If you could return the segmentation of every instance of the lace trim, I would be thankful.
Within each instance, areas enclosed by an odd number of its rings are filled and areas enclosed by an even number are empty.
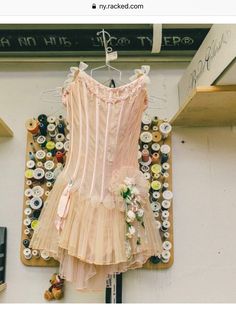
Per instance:
[[[142,76],[130,83],[121,87],[113,88],[109,88],[98,82],[85,73],[79,73],[75,81],[84,82],[86,86],[90,92],[91,93],[99,98],[99,99],[108,103],[115,103],[120,101],[124,101],[136,94],[140,89],[141,88],[145,86],[145,77],[142,77]],[[109,94],[112,93],[112,95]]]
[[[85,82],[86,86],[91,93],[96,96],[101,100],[110,103],[115,103],[120,101],[124,101],[130,97],[134,95],[143,87],[150,82],[148,75],[150,68],[149,66],[143,65],[140,69],[136,69],[134,75],[130,78],[131,82],[121,86],[114,88],[110,88],[104,85],[96,80],[85,72],[84,72],[88,66],[86,63],[81,62],[79,67],[71,67],[70,72],[65,80],[63,88],[62,99],[63,103],[65,103],[66,98],[69,93],[71,89],[71,85],[77,82]]]

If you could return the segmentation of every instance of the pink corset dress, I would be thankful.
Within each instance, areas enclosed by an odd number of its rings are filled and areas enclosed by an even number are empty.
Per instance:
[[[30,244],[31,248],[48,251],[50,255],[60,262],[60,274],[68,281],[73,282],[77,290],[100,290],[105,288],[107,274],[124,272],[128,270],[142,267],[149,257],[161,253],[162,245],[160,235],[156,226],[148,196],[148,189],[147,182],[139,168],[137,157],[141,120],[143,112],[147,107],[147,96],[146,83],[148,76],[144,69],[139,71],[139,76],[128,84],[114,88],[110,88],[98,82],[81,68],[76,76],[67,86],[63,94],[63,102],[67,110],[67,117],[70,127],[70,147],[64,169],[57,178],[53,188],[44,206],[39,219],[39,225],[35,231]],[[125,194],[121,195],[121,190],[126,191],[130,184],[133,188],[133,197],[137,198],[141,211],[142,221],[137,221],[134,217],[134,212],[130,212],[127,219],[128,200],[124,198]]]

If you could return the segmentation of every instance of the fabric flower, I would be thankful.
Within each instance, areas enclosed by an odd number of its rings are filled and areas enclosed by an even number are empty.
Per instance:
[[[126,221],[129,223],[133,222],[135,219],[136,218],[135,213],[131,210],[130,209],[127,213],[127,216]]]

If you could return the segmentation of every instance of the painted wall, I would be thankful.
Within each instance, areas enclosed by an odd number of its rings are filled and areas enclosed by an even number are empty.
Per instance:
[[[236,298],[236,255],[234,251],[236,219],[235,213],[236,151],[236,133],[232,128],[185,128],[173,130],[173,169],[175,262],[171,269],[163,271],[134,270],[123,274],[123,303],[142,302],[234,302]],[[0,225],[8,227],[7,264],[7,290],[0,294],[0,302],[6,303],[19,302],[43,302],[43,293],[49,286],[49,279],[54,270],[49,268],[33,268],[22,265],[20,261],[19,252],[21,241],[21,226],[26,138],[25,121],[30,117],[36,116],[40,113],[61,113],[63,107],[58,103],[43,102],[41,92],[61,85],[71,64],[34,63],[6,64],[0,63],[0,115],[14,131],[14,139],[0,139]],[[156,63],[151,66],[151,79],[150,90],[151,96],[150,113],[169,118],[178,108],[177,84],[186,67],[184,63]],[[95,303],[104,302],[104,292],[76,292],[70,284],[66,284],[66,295],[62,302]],[[122,64],[123,78],[125,82],[139,64]]]

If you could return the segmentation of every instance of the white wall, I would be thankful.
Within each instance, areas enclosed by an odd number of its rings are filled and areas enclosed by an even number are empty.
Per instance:
[[[171,269],[160,271],[136,270],[123,274],[123,303],[141,302],[234,302],[236,298],[236,255],[234,251],[236,219],[235,210],[236,154],[236,132],[229,128],[184,128],[173,131],[173,166],[175,262]],[[9,123],[15,134],[13,139],[0,139],[0,225],[8,227],[7,270],[6,278],[8,285],[7,290],[0,294],[0,302],[43,302],[43,291],[48,288],[50,275],[55,271],[51,268],[37,268],[27,267],[21,264],[19,253],[21,241],[21,226],[24,174],[26,134],[24,124],[27,119],[41,113],[51,114],[61,108],[59,104],[43,102],[40,98],[41,91],[53,88],[62,84],[70,64],[6,64],[0,63],[0,116]],[[169,118],[178,109],[177,83],[187,64],[158,63],[152,64],[150,93],[162,100],[152,103],[150,113]],[[104,292],[94,293],[76,292],[71,285],[66,284],[66,295],[62,302],[104,302]],[[122,64],[123,78],[126,80],[132,69],[137,68],[138,64]]]

